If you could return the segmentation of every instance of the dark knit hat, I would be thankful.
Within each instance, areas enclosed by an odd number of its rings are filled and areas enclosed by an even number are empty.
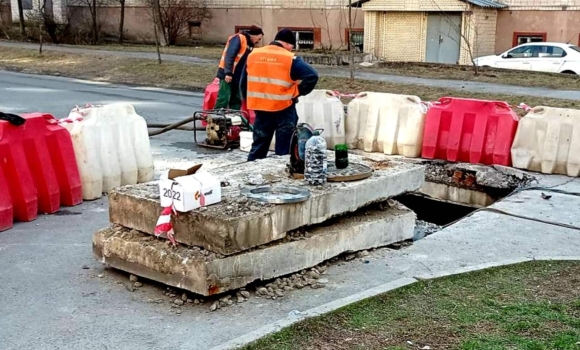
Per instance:
[[[296,46],[296,37],[295,35],[290,29],[284,28],[277,33],[274,40],[276,41],[280,41],[285,42],[294,46]]]
[[[248,34],[251,35],[264,35],[262,28],[258,27],[259,26],[252,25],[247,31]]]

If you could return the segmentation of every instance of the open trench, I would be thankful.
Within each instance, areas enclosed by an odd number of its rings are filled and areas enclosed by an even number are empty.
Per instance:
[[[419,191],[406,194],[393,198],[415,212],[417,217],[414,240],[419,240],[444,228],[462,219],[479,209],[484,208],[504,198],[517,190],[528,186],[534,181],[533,177],[524,173],[511,168],[500,166],[488,166],[458,163],[449,163],[442,161],[436,161],[425,160],[421,161],[426,167],[425,184]]]

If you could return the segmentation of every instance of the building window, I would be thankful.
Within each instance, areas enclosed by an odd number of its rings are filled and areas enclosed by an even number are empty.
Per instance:
[[[189,38],[192,39],[197,40],[201,39],[202,31],[201,26],[201,22],[199,21],[189,21]]]
[[[33,10],[33,4],[32,0],[23,0],[22,3],[23,10]]]
[[[349,51],[352,48],[359,52],[363,52],[364,46],[364,30],[359,28],[353,28],[352,31],[352,35],[349,35],[349,29],[345,29],[345,42]],[[350,42],[349,40],[350,37]]]
[[[321,32],[320,28],[288,28],[293,32],[296,37],[296,50],[311,50],[316,48],[320,46],[321,42]],[[284,27],[279,27],[278,30],[282,29]]]
[[[513,46],[517,46],[523,44],[533,42],[546,42],[547,34],[545,33],[539,33],[519,32],[514,32],[513,37]]]

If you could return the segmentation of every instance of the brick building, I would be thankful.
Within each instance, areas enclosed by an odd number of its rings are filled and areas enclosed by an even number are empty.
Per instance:
[[[365,20],[364,32],[365,38],[364,44],[366,52],[372,53],[376,56],[391,61],[405,61],[470,64],[472,55],[474,57],[498,53],[525,42],[538,41],[580,42],[580,0],[392,0],[359,0],[356,5],[362,7]]]
[[[391,61],[406,61],[467,64],[471,61],[470,52],[475,56],[487,55],[493,53],[495,49],[497,16],[498,10],[508,6],[491,0],[371,0],[361,1],[365,19],[365,51],[372,52],[376,56]]]
[[[350,1],[357,7],[353,11],[353,39],[365,51],[391,61],[417,61],[470,64],[470,55],[479,56],[502,52],[523,42],[538,41],[550,41],[580,43],[580,0],[357,0],[189,0],[194,1],[205,1],[212,16],[211,20],[200,23],[192,22],[184,41],[199,39],[210,42],[222,43],[233,33],[253,24],[262,25],[266,34],[264,42],[270,41],[280,27],[290,27],[296,32],[300,49],[322,48],[343,49],[347,47],[347,6]],[[126,37],[138,41],[151,41],[153,32],[149,11],[144,0],[128,0],[125,19]],[[113,0],[97,0],[103,4],[99,14],[102,30],[114,36],[117,32],[120,12],[118,2]],[[70,5],[83,0],[48,0],[49,8],[57,20],[64,20],[72,7],[76,11],[88,13],[87,7]],[[25,13],[31,11],[38,0],[23,0]],[[10,0],[13,20],[17,19],[17,0]],[[84,23],[82,17],[76,15],[74,23]]]
[[[506,10],[498,11],[496,43],[495,51],[498,53],[525,42],[544,41],[571,43],[580,45],[580,0],[501,0],[509,6]]]
[[[349,0],[190,0],[190,3],[204,3],[211,16],[210,20],[201,22],[191,21],[188,33],[181,41],[186,43],[198,39],[205,42],[216,43],[224,43],[231,34],[253,25],[259,25],[264,29],[266,42],[272,40],[276,32],[283,27],[290,28],[296,33],[299,49],[343,49],[347,47],[348,27],[348,10]],[[152,42],[153,38],[153,27],[149,8],[145,0],[126,0],[125,23],[125,37],[131,40]],[[48,11],[53,14],[56,20],[62,22],[69,16],[74,25],[86,23],[89,13],[86,0],[48,0]],[[120,16],[120,8],[119,1],[111,0],[97,0],[100,5],[98,13],[99,23],[102,31],[112,36],[117,35]],[[354,42],[362,47],[364,18],[361,9],[353,9],[352,13]],[[38,6],[39,0],[23,0],[25,16]],[[18,19],[17,0],[10,0],[13,20]]]
[[[348,15],[347,6],[350,0],[208,0],[207,5],[211,9],[212,20],[202,25],[203,40],[222,42],[232,33],[254,24],[262,26],[266,34],[265,41],[272,40],[276,32],[284,27],[294,30],[297,36],[299,49],[326,48],[338,49],[346,47],[348,30]],[[352,14],[353,26],[362,44],[362,36],[364,17],[361,9],[354,9]]]

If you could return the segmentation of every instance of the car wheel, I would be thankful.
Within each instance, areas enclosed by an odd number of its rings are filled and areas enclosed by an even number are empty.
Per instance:
[[[574,72],[569,70],[565,70],[567,71],[563,71],[562,74],[572,74],[576,75],[577,73]]]

